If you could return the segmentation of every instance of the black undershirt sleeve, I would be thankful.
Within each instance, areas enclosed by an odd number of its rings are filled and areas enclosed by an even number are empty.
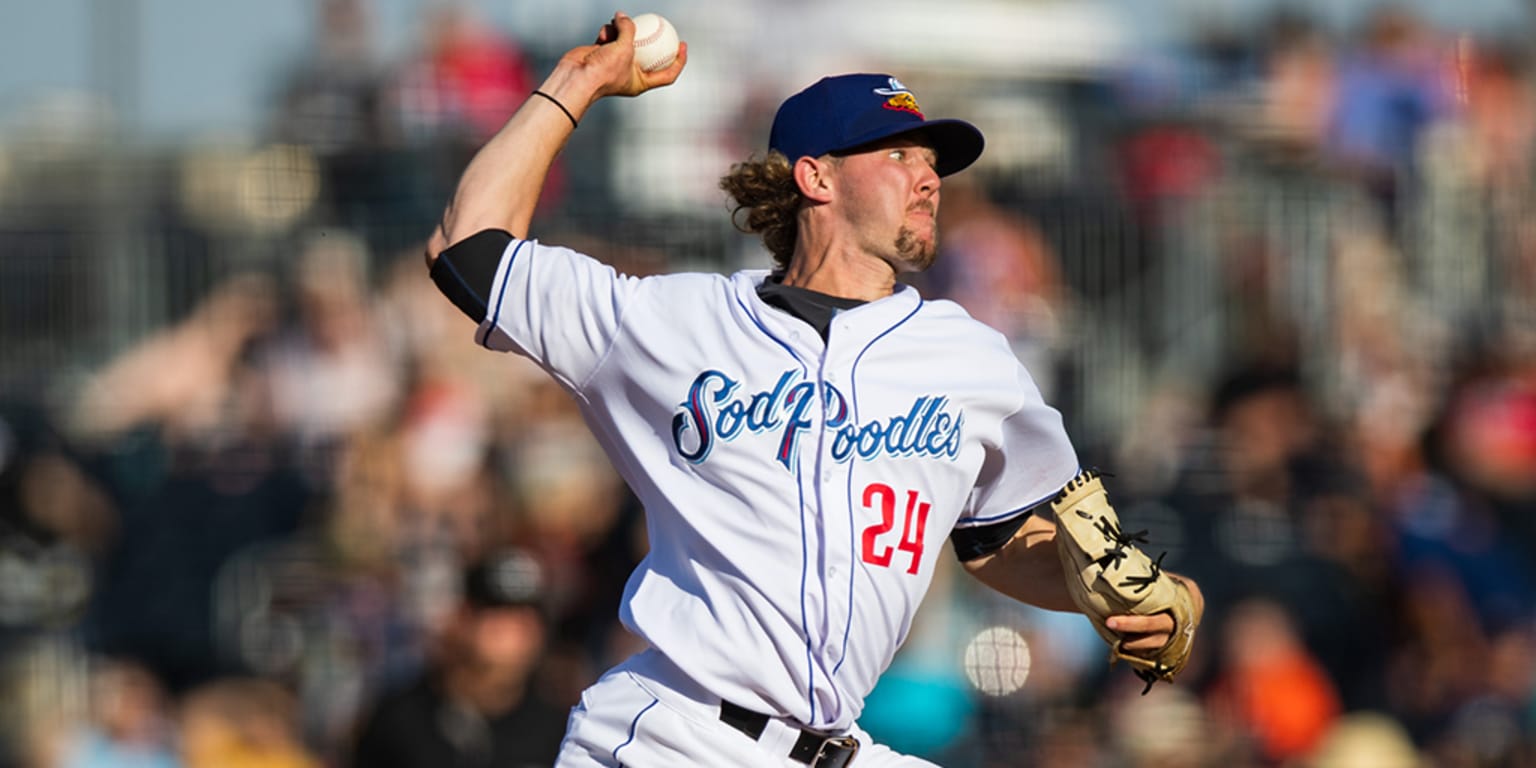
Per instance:
[[[431,267],[430,276],[441,292],[478,325],[486,319],[488,299],[503,253],[514,238],[509,232],[487,228],[447,248],[440,254]]]
[[[960,562],[969,562],[995,553],[1008,543],[1028,518],[1034,514],[1032,510],[1004,521],[988,525],[954,529],[949,536],[956,554]]]

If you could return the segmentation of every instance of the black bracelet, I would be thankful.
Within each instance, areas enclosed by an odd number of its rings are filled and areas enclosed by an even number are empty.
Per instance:
[[[543,97],[560,109],[570,121],[573,128],[579,127],[577,119],[574,116],[567,108],[552,96],[540,90],[533,90],[532,95]]]

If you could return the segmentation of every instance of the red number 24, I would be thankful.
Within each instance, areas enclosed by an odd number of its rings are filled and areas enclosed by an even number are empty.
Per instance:
[[[881,514],[881,520],[865,529],[862,536],[862,558],[865,562],[882,567],[889,567],[896,549],[911,554],[911,561],[907,574],[916,574],[921,560],[926,522],[931,505],[927,502],[919,502],[917,490],[907,490],[905,517],[901,537],[894,549],[890,546],[879,547],[877,539],[893,529],[895,522],[895,512],[897,493],[888,485],[876,483],[866,487],[863,494],[863,504],[866,509],[876,509],[876,501]]]

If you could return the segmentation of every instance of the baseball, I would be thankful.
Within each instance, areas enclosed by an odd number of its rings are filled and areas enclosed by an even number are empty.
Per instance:
[[[1008,627],[994,626],[982,631],[969,642],[964,655],[964,669],[972,685],[978,690],[990,696],[1006,696],[1022,688],[1030,672],[1031,658],[1028,643],[1020,633]]]
[[[652,72],[664,69],[672,64],[678,54],[679,40],[676,30],[668,20],[656,13],[644,13],[632,18],[636,26],[635,41],[635,60],[643,72]]]

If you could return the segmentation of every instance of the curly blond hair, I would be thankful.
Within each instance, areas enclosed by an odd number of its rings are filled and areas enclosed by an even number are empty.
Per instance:
[[[733,165],[729,173],[721,178],[718,186],[733,198],[732,222],[739,231],[759,234],[770,253],[778,270],[786,269],[793,254],[798,233],[797,216],[803,199],[793,174],[793,166],[783,154],[771,151],[761,159],[755,158]],[[744,222],[739,216],[744,210],[746,214]]]

